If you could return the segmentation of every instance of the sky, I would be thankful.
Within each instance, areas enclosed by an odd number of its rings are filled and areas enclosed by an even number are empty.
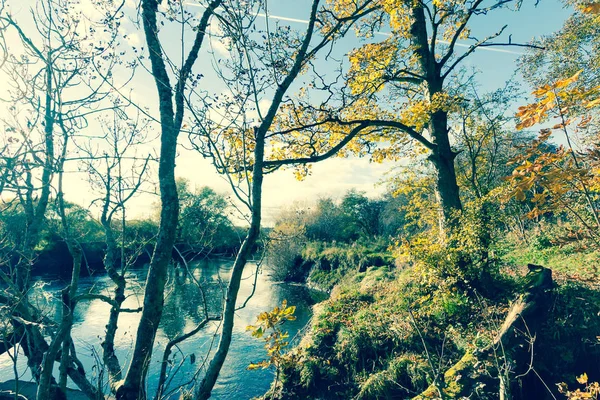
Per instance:
[[[312,174],[303,181],[295,180],[291,171],[278,171],[267,176],[264,181],[264,220],[267,225],[272,224],[278,212],[296,202],[309,202],[323,196],[341,197],[346,191],[353,188],[365,192],[373,198],[385,192],[385,185],[378,184],[395,165],[389,162],[379,164],[370,162],[365,158],[340,159],[336,158],[313,165]],[[520,12],[502,10],[476,17],[472,25],[472,32],[481,38],[495,32],[504,25],[508,25],[504,37],[511,33],[513,42],[529,42],[532,38],[557,31],[569,13],[558,0],[541,0],[536,7],[534,1],[525,1]],[[470,57],[465,65],[479,70],[478,81],[484,91],[498,89],[513,75],[518,57],[522,52],[521,48],[504,47],[495,49],[480,49]],[[229,197],[232,191],[225,179],[217,174],[209,162],[193,151],[187,150],[185,134],[180,136],[182,145],[177,159],[176,176],[189,180],[192,187],[209,186]],[[269,9],[273,22],[289,26],[295,30],[304,30],[310,3],[306,0],[276,0],[270,2]],[[148,107],[151,114],[156,115],[157,96],[153,80],[147,71],[140,70],[130,87],[132,98],[138,103]],[[87,187],[85,174],[77,172],[77,168],[72,168],[65,182],[65,198],[87,207],[98,196]],[[139,218],[153,215],[158,198],[154,195],[144,194],[132,200],[128,212],[129,218]],[[16,19],[27,19],[28,9],[36,0],[7,0]],[[204,55],[200,60],[198,68],[203,71],[210,69],[218,54],[224,49],[218,39],[213,39],[210,43],[215,56]],[[129,46],[143,46],[143,33],[138,31],[131,25],[122,27],[127,31]],[[180,40],[177,34],[166,31],[162,33],[166,48],[176,53],[178,46],[170,46]],[[348,37],[341,45],[339,51],[346,52],[362,44],[356,37]],[[202,83],[207,90],[218,91],[224,88],[219,87],[218,80],[204,79]],[[202,9],[196,5],[194,0],[190,0],[186,5],[190,11],[201,13]],[[82,0],[82,7],[93,9],[89,0]],[[383,31],[373,39],[383,39],[387,32]],[[3,90],[4,80],[0,79],[0,94]],[[127,0],[127,7],[134,5],[133,0]],[[467,41],[458,45],[467,46]]]

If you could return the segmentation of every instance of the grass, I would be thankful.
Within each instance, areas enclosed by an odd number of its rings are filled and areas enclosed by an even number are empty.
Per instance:
[[[553,270],[554,272],[567,278],[587,282],[600,282],[600,251],[577,251],[570,246],[556,246],[542,247],[531,245],[529,246],[512,246],[508,250],[502,257],[503,261],[511,265],[518,265],[535,264],[542,265]]]
[[[511,292],[518,284],[507,285],[505,296],[482,300],[443,281],[426,280],[417,268],[408,268],[401,271],[393,267],[368,267],[363,273],[354,268],[340,278],[329,299],[316,306],[313,319],[301,344],[289,353],[281,371],[281,385],[269,398],[286,399],[298,398],[319,399],[355,398],[362,399],[411,398],[432,390],[430,386],[435,373],[443,372],[448,380],[446,390],[449,395],[474,388],[492,398],[498,394],[497,381],[489,377],[497,373],[494,362],[485,365],[485,375],[478,377],[479,369],[460,379],[452,377],[453,371],[462,370],[461,362],[491,341],[512,299],[517,293]],[[584,372],[598,380],[600,360],[600,344],[596,338],[600,331],[600,293],[575,281],[562,283],[553,292],[547,321],[536,335],[535,369],[553,389],[559,381],[575,382],[575,377]],[[523,391],[525,397],[545,388],[539,388],[539,379],[529,381],[523,377]],[[518,277],[498,276],[499,282],[505,282]],[[432,365],[440,371],[432,371]]]

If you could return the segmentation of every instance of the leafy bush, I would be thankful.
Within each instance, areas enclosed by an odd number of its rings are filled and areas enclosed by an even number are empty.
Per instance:
[[[345,276],[349,274],[352,276],[356,273],[364,272],[368,267],[391,267],[394,263],[394,259],[391,253],[387,249],[387,242],[381,239],[367,245],[359,242],[349,245],[326,246],[318,243],[311,243],[306,246],[302,254],[304,260],[311,263],[313,266],[308,277],[308,281],[311,285],[326,291],[330,290],[337,284],[342,281]]]

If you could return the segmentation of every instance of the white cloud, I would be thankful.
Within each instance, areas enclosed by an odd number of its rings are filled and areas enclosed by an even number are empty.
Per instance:
[[[353,189],[366,192],[368,197],[376,197],[383,194],[385,187],[376,185],[393,166],[390,162],[380,164],[371,162],[366,158],[333,158],[312,165],[311,174],[302,181],[296,180],[291,169],[277,171],[265,176],[263,187],[263,218],[266,225],[272,224],[279,211],[295,202],[305,202],[312,203],[321,197],[330,196],[336,198],[342,197],[348,190]],[[186,178],[196,187],[209,186],[224,195],[234,198],[232,190],[225,178],[217,173],[209,160],[203,159],[197,152],[181,149],[177,158],[176,176]]]
[[[293,203],[307,201],[311,203],[322,197],[330,196],[336,198],[342,197],[348,190],[353,189],[366,192],[368,197],[376,197],[384,193],[384,187],[375,185],[391,167],[391,163],[378,164],[369,162],[366,158],[359,159],[355,158],[351,159],[334,158],[313,165],[312,174],[303,181],[297,181],[290,170],[279,171],[265,177],[263,194],[264,212],[264,220],[267,225],[272,224],[279,211]]]
[[[210,43],[212,50],[216,53],[221,56],[228,56],[229,52],[228,47],[229,39],[223,37],[223,32],[219,24],[214,20],[209,24],[208,31],[207,29],[210,39]]]
[[[120,28],[119,26],[119,33],[120,35],[125,37],[128,44],[135,47],[140,47],[143,43],[141,37],[137,31],[133,30],[128,32],[122,25]]]

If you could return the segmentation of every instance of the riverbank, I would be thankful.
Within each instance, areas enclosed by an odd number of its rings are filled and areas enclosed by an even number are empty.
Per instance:
[[[416,398],[423,393],[430,393],[432,381],[436,380],[449,398],[458,398],[463,394],[476,390],[480,399],[496,399],[500,390],[498,376],[505,374],[511,381],[512,399],[555,399],[564,397],[556,385],[566,383],[564,387],[585,389],[577,378],[586,372],[590,383],[600,380],[600,292],[593,286],[558,272],[553,283],[542,290],[544,300],[538,300],[539,309],[499,347],[496,336],[510,316],[509,309],[516,306],[535,283],[538,271],[553,271],[534,266],[529,269],[504,263],[497,272],[485,277],[485,292],[449,275],[441,278],[431,265],[417,264],[401,268],[389,265],[368,267],[362,272],[358,265],[325,271],[329,275],[325,282],[335,282],[329,298],[314,307],[314,316],[299,346],[289,351],[281,365],[279,379],[263,399],[328,399],[351,398],[357,399]],[[319,254],[341,254],[341,249],[331,250]],[[477,355],[483,351],[491,353],[485,357]]]
[[[287,262],[277,257],[277,270],[272,274],[275,278],[285,282],[290,282],[306,284],[309,288],[323,292],[330,293],[334,286],[349,274],[365,272],[367,268],[384,266],[392,268],[394,264],[394,257],[388,250],[388,243],[384,241],[367,244],[344,244],[330,245],[322,242],[312,241],[307,243],[300,249],[296,249],[297,253],[289,255]]]

